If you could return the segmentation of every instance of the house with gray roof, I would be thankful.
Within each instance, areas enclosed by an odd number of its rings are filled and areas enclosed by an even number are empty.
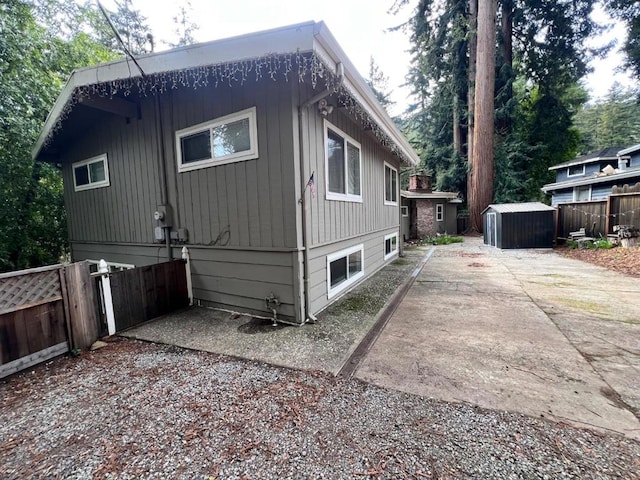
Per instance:
[[[399,167],[415,167],[419,158],[323,23],[310,22],[126,59],[74,71],[54,105],[32,151],[33,158],[62,166],[70,245],[73,261],[102,259],[123,265],[145,266],[178,256],[183,245],[190,250],[193,292],[197,304],[270,317],[275,304],[279,320],[300,325],[395,258],[401,249]]]
[[[629,148],[611,147],[550,167],[549,170],[556,172],[556,181],[541,187],[543,192],[552,196],[552,205],[556,206],[560,203],[580,201],[598,200],[606,198],[611,194],[614,187],[621,187],[625,185],[633,185],[640,181],[640,144]]]

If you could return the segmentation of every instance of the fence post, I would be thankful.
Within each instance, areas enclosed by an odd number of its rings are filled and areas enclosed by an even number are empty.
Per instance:
[[[108,334],[113,336],[116,332],[115,319],[109,275],[109,269],[105,259],[100,259],[98,267],[98,271],[101,275],[101,282],[105,307],[105,311],[107,319]]]
[[[190,257],[189,252],[186,246],[183,246],[182,251],[182,259],[186,261],[185,269],[187,285],[188,296],[189,300],[189,305],[192,306],[193,304],[193,294],[191,274],[191,270]]]

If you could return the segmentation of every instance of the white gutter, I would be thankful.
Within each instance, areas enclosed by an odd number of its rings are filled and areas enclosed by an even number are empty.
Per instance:
[[[627,170],[623,173],[597,177],[593,177],[567,182],[559,182],[545,185],[540,189],[545,193],[549,193],[549,192],[577,186],[582,186],[610,182],[610,181],[614,182],[620,179],[625,179],[637,177],[640,181],[640,168],[636,168],[631,170]]]

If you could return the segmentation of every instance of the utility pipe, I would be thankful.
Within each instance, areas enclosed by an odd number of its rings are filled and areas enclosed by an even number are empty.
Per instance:
[[[304,144],[303,139],[303,111],[308,109],[310,106],[334,93],[328,89],[315,95],[303,103],[298,108],[299,157],[300,164],[301,197],[299,201],[301,205],[302,211],[301,219],[302,223],[302,241],[303,263],[303,278],[304,310],[301,325],[313,319],[313,315],[310,311],[309,283],[309,271],[308,232],[308,224],[306,211],[305,190],[308,178],[305,172]],[[336,64],[337,80],[336,88],[342,85],[344,78],[344,65],[340,62]]]

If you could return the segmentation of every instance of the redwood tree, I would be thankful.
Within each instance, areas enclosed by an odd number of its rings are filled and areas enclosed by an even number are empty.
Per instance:
[[[493,196],[494,160],[494,103],[495,79],[496,14],[497,2],[493,0],[478,0],[477,32],[477,49],[475,87],[473,148],[471,166],[468,177],[468,199],[471,227],[474,231],[482,232],[482,210],[491,203]]]

